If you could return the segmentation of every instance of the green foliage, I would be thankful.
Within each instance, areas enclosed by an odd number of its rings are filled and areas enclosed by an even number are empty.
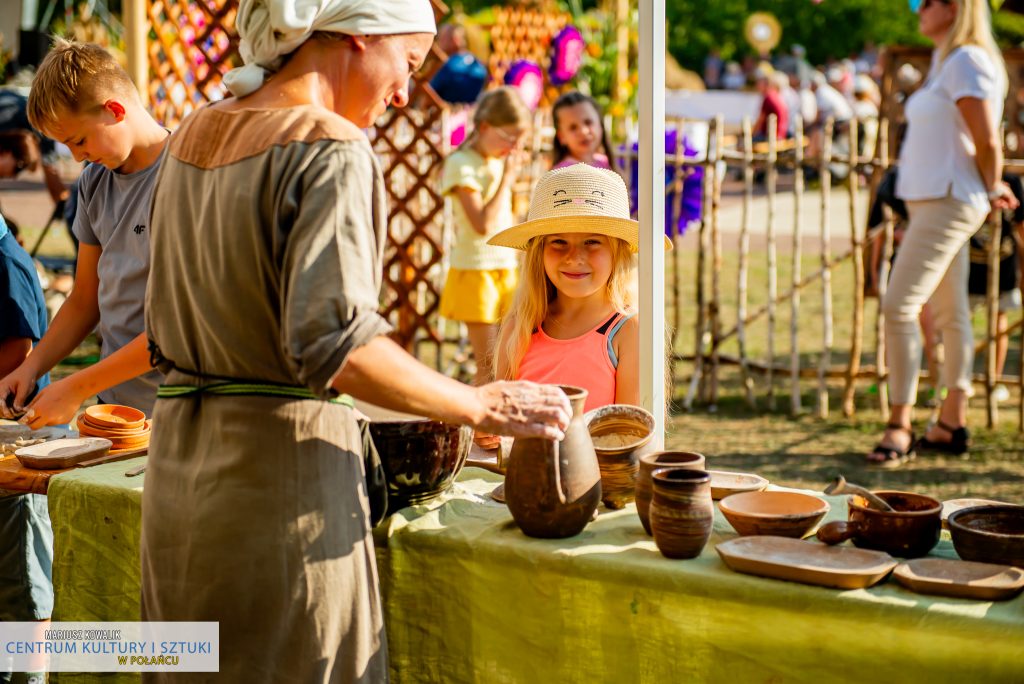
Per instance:
[[[993,27],[999,43],[1001,47],[1005,48],[1012,47],[1018,47],[1024,44],[1024,16],[1015,13],[1007,12],[998,12],[993,15]]]
[[[755,11],[770,12],[777,17],[782,27],[782,38],[775,52],[787,52],[795,42],[807,48],[807,58],[811,63],[820,64],[831,58],[842,58],[859,53],[867,41],[879,44],[924,44],[917,31],[917,17],[911,13],[905,0],[826,0],[816,5],[810,0],[717,0],[701,3],[676,0],[666,3],[669,49],[684,67],[701,72],[704,58],[712,47],[717,47],[725,60],[738,60],[755,52],[744,37],[744,25],[748,16]]]

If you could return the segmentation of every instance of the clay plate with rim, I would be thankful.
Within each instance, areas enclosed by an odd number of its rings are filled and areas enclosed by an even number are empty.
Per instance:
[[[883,580],[898,563],[887,553],[843,546],[830,547],[819,543],[777,536],[752,536],[739,538],[718,544],[715,548],[725,563],[732,571],[777,579],[841,589],[856,589],[869,587]]]
[[[15,455],[24,467],[36,469],[58,469],[71,467],[80,462],[102,457],[107,454],[112,445],[111,441],[106,439],[88,437],[80,438],[59,439],[24,447],[16,451]]]
[[[830,509],[828,502],[813,496],[796,492],[772,491],[753,491],[734,494],[723,499],[719,502],[719,509],[736,531],[741,535],[772,535],[797,538],[806,536]]]
[[[143,427],[146,419],[145,414],[140,410],[126,406],[110,404],[101,404],[88,407],[85,411],[89,423],[97,427],[110,428],[121,430],[131,430]]]
[[[979,506],[998,505],[1012,505],[1006,502],[977,498],[961,498],[942,502],[942,509],[941,513],[942,527],[948,530],[948,517],[953,513],[962,509]]]
[[[920,558],[902,563],[895,569],[893,575],[900,584],[917,593],[992,601],[1011,599],[1024,589],[1024,571],[1013,566],[935,558]]]
[[[711,476],[711,492],[713,500],[719,500],[736,493],[756,491],[762,491],[768,487],[769,481],[763,477],[750,473],[733,472],[709,470],[707,471]]]

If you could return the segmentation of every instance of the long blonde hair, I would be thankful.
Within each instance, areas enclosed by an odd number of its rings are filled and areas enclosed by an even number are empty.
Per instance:
[[[528,348],[533,333],[540,327],[547,316],[550,305],[558,295],[557,290],[545,273],[543,257],[546,236],[537,236],[528,244],[520,273],[520,278],[511,307],[501,323],[498,340],[506,340],[503,348],[497,349],[492,361],[495,379],[511,380],[515,378]],[[617,238],[608,238],[612,254],[612,269],[605,287],[606,298],[618,311],[625,312],[633,308],[635,301],[633,282],[635,271],[635,259],[626,242]],[[507,358],[506,377],[499,377],[500,358]]]
[[[1005,63],[992,31],[990,7],[987,0],[949,0],[957,6],[956,18],[944,41],[938,47],[939,63],[943,62],[953,50],[966,45],[972,45],[982,48],[988,53],[998,73],[1006,74]],[[1004,85],[1008,81],[1004,78]]]
[[[492,126],[499,127],[513,125],[526,132],[530,129],[532,120],[530,111],[515,88],[508,86],[502,86],[486,92],[477,101],[473,115],[473,130],[458,147],[462,149],[475,143],[481,124],[486,123]]]

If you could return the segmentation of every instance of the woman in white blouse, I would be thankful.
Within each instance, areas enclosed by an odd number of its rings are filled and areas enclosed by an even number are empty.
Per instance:
[[[867,460],[882,466],[898,465],[916,449],[961,454],[968,449],[966,414],[973,362],[973,339],[967,292],[968,256],[966,244],[990,211],[1017,204],[1008,187],[1001,181],[1002,151],[999,129],[1007,87],[1005,67],[992,35],[987,0],[921,0],[918,10],[920,32],[936,45],[928,80],[906,103],[908,127],[901,154],[896,194],[907,203],[910,222],[895,263],[883,306],[888,354],[891,417],[884,436]],[[945,353],[942,381],[947,390],[937,423],[915,444],[911,424],[922,351],[918,320],[922,306],[930,301],[937,328],[942,331]]]

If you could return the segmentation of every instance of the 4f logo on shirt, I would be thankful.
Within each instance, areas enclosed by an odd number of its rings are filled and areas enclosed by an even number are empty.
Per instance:
[[[145,230],[145,226],[143,225],[137,225],[133,228],[133,232],[137,235],[141,235]]]

